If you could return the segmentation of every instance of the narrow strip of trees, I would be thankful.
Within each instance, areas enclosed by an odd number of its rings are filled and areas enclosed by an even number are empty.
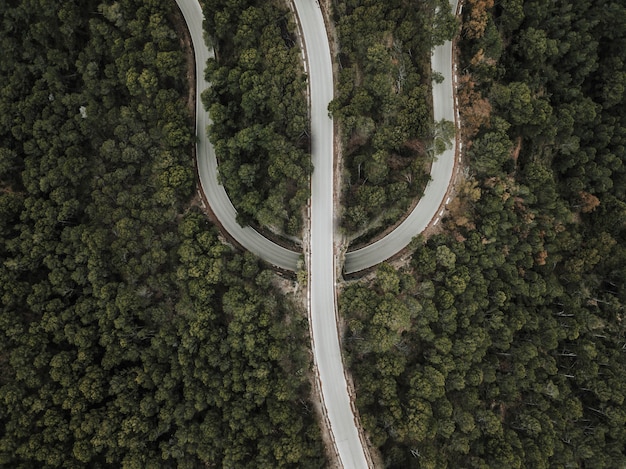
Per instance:
[[[428,180],[429,163],[436,152],[432,146],[434,131],[431,107],[430,70],[430,55],[433,45],[441,43],[457,31],[457,24],[447,1],[441,0],[422,2],[418,6],[395,0],[386,2],[337,0],[332,3],[339,43],[338,58],[339,72],[336,98],[328,109],[341,125],[342,149],[346,171],[344,197],[345,211],[342,224],[349,234],[365,233],[398,220],[414,198],[421,194]]]
[[[252,0],[233,2],[221,0],[204,0],[203,4],[206,32],[215,50],[215,58],[209,60],[205,75],[212,85],[202,98],[213,122],[208,131],[218,157],[220,178],[238,212],[238,219],[241,224],[251,223],[292,235],[300,235],[303,218],[302,211],[309,198],[309,178],[312,168],[310,159],[308,109],[306,98],[306,80],[292,16],[284,2]]]

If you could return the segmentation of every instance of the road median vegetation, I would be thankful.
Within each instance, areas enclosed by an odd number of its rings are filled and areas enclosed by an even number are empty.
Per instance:
[[[242,224],[252,224],[295,236],[301,236],[303,209],[308,201],[311,164],[306,79],[292,15],[284,2],[252,0],[233,2],[218,0],[205,0],[203,4],[206,32],[216,56],[207,63],[206,76],[211,85],[202,98],[213,122],[208,131],[218,159],[220,179],[238,212],[238,221]]]
[[[332,3],[339,44],[336,58],[339,68],[336,98],[331,102],[329,110],[340,125],[345,174],[343,193],[343,226],[349,235],[369,233],[370,236],[399,220],[415,198],[421,195],[429,178],[428,174],[430,162],[435,155],[433,146],[434,128],[431,105],[430,68],[430,54],[433,46],[451,37],[457,29],[455,19],[446,0],[421,2],[419,8],[396,0],[386,2],[338,0]]]

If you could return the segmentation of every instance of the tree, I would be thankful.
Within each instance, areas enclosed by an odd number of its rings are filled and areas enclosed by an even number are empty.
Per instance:
[[[488,10],[492,8],[494,4],[493,0],[471,0],[468,2],[469,12],[469,18],[464,23],[464,27],[469,38],[475,39],[481,37],[484,33],[489,17],[489,12]]]
[[[469,74],[461,76],[459,81],[458,94],[459,103],[458,106],[462,116],[463,122],[462,130],[465,137],[469,139],[476,135],[479,130],[482,126],[488,127],[491,110],[491,106],[488,100],[480,95],[475,89],[475,83]]]

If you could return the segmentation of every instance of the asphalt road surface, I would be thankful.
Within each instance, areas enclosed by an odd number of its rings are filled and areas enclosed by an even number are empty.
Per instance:
[[[210,203],[211,209],[223,227],[237,243],[266,261],[285,270],[296,271],[301,253],[292,251],[278,245],[263,236],[249,226],[241,227],[236,220],[236,211],[224,188],[218,181],[218,172],[216,155],[207,135],[207,126],[211,123],[208,114],[204,109],[200,98],[201,94],[209,85],[204,78],[204,71],[208,57],[213,57],[213,52],[209,50],[204,41],[202,23],[203,17],[201,8],[198,0],[176,0],[189,29],[194,49],[196,68],[196,103],[197,165],[201,187],[207,199]]]
[[[333,97],[333,82],[331,56],[325,26],[320,8],[316,0],[294,0],[301,26],[308,60],[311,111],[312,160],[314,169],[311,182],[311,217],[309,283],[310,316],[314,357],[320,383],[322,396],[332,435],[342,466],[347,469],[368,467],[351,404],[344,372],[337,326],[335,289],[333,184],[333,123],[328,114],[328,105]]]
[[[374,266],[390,258],[403,249],[437,217],[453,175],[455,154],[455,145],[438,156],[431,166],[431,178],[422,197],[414,209],[404,221],[390,233],[376,242],[357,250],[348,252],[345,257],[344,272],[348,274],[357,272]],[[438,122],[444,119],[455,123],[454,89],[452,65],[452,43],[449,41],[435,48],[431,57],[431,65],[433,72],[439,72],[444,78],[442,83],[432,83],[434,120]],[[452,11],[456,12],[458,0],[451,0]]]

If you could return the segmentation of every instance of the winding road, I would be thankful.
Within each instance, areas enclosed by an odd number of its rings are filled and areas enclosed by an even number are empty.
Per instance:
[[[318,388],[321,392],[323,407],[340,465],[347,469],[369,468],[367,450],[362,443],[348,390],[341,353],[338,328],[335,285],[336,271],[334,248],[333,126],[326,107],[333,97],[333,81],[331,55],[322,13],[317,0],[293,0],[303,36],[308,64],[312,145],[311,152],[314,169],[311,180],[310,224],[311,228],[307,262],[309,278],[309,315]],[[193,45],[196,65],[196,115],[197,161],[200,184],[213,212],[223,227],[237,243],[266,261],[282,269],[296,271],[301,254],[284,248],[270,241],[250,227],[241,227],[236,220],[236,211],[217,177],[217,159],[206,132],[210,120],[201,103],[200,96],[209,85],[204,78],[204,67],[208,58],[212,55],[204,40],[202,24],[202,13],[198,0],[176,0],[189,29]],[[391,257],[410,243],[411,239],[423,230],[437,214],[451,180],[455,155],[453,149],[439,156],[432,166],[431,178],[424,195],[414,210],[400,226],[375,244],[346,254],[345,271],[351,273],[371,267]],[[432,68],[445,76],[442,85],[433,85],[434,116],[437,121],[443,119],[454,121],[454,109],[451,58],[451,42],[435,49],[432,58]],[[456,11],[457,0],[451,0],[451,4]]]

